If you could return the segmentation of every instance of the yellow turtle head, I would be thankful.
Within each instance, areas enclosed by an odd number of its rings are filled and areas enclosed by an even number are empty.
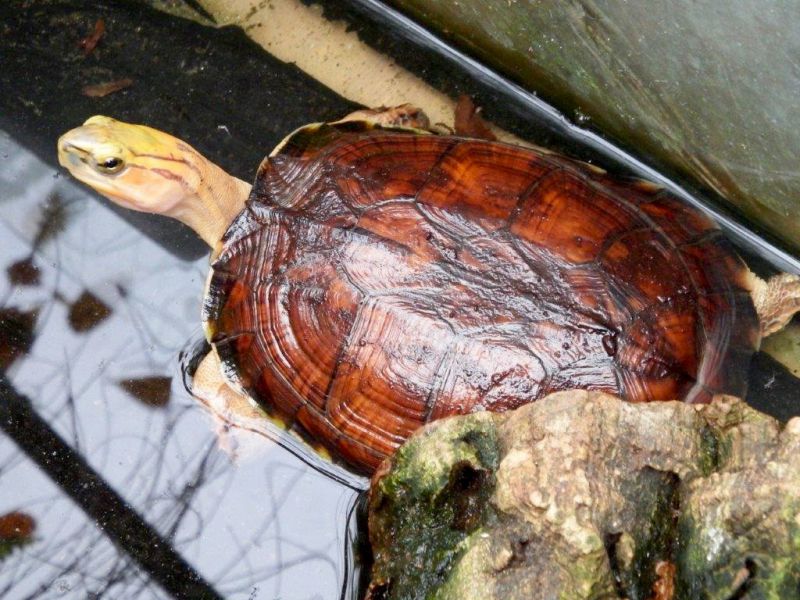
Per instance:
[[[59,162],[75,177],[118,204],[131,209],[174,216],[175,209],[186,196],[196,193],[199,183],[197,175],[191,168],[198,155],[187,145],[166,133],[145,126],[126,123],[104,116],[92,116],[82,125],[62,135],[58,141]]]
[[[180,220],[192,227],[206,241],[214,247],[233,218],[243,206],[251,186],[231,176],[201,155],[188,144],[164,132],[141,125],[125,123],[106,116],[92,116],[81,126],[71,130],[60,137],[57,144],[59,161],[73,176],[121,206],[139,211],[163,214]]]

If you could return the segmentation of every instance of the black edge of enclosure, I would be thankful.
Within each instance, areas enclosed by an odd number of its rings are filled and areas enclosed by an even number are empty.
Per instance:
[[[750,406],[783,422],[800,415],[800,386],[797,379],[786,367],[771,356],[763,352],[757,352],[753,357],[749,371],[749,391],[746,400]]]
[[[203,18],[207,19],[210,23],[216,23],[216,20],[213,15],[208,12],[198,0],[183,0],[184,3],[192,10],[196,13]]]
[[[521,136],[541,145],[554,148],[581,159],[592,161],[592,157],[601,159],[604,167],[627,172],[662,185],[688,203],[708,214],[718,222],[727,235],[749,255],[763,256],[776,267],[784,271],[800,273],[800,259],[781,248],[778,242],[766,233],[740,223],[734,214],[713,201],[713,194],[692,189],[688,184],[681,184],[655,170],[629,153],[593,132],[575,125],[556,109],[534,94],[499,74],[426,29],[408,16],[379,0],[302,0],[308,4],[321,4],[328,15],[354,22],[357,31],[366,41],[425,79],[432,80],[425,63],[435,61],[441,65],[432,76],[437,80],[443,73],[460,83],[454,84],[435,81],[447,93],[467,93],[476,98],[478,104],[485,106],[491,119]],[[461,73],[473,81],[463,85],[463,77],[453,77],[453,73]],[[586,148],[576,147],[575,138]],[[408,52],[408,45],[414,46],[416,51]]]
[[[29,399],[19,393],[6,378],[4,374],[0,373],[0,428],[55,483],[71,497],[76,503],[116,545],[131,557],[158,584],[176,598],[219,599],[223,597],[190,566],[174,549],[171,541],[163,537],[117,494],[100,475],[37,414]]]
[[[254,177],[259,163],[287,133],[307,122],[336,119],[358,107],[290,65],[273,57],[236,27],[215,28],[165,13],[136,0],[3,0],[0,4],[0,128],[63,174],[57,164],[56,143],[58,136],[93,115],[104,114],[124,120],[147,124],[178,135],[235,175],[249,181]],[[187,260],[207,254],[208,249],[191,230],[173,220],[106,205],[173,253]],[[83,86],[114,81],[132,77],[132,86],[98,99],[82,95]],[[95,51],[85,57],[77,43],[91,32],[98,18],[105,20],[105,33]]]

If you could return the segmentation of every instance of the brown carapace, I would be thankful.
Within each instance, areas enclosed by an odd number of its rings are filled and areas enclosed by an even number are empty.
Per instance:
[[[262,164],[246,207],[229,228],[215,263],[203,314],[228,374],[278,417],[296,424],[356,468],[370,471],[425,422],[452,414],[513,409],[557,390],[580,388],[610,392],[635,402],[675,399],[706,403],[715,393],[744,394],[748,362],[759,341],[758,320],[743,278],[747,270],[713,222],[664,191],[640,183],[617,181],[586,165],[555,155],[494,142],[376,128],[360,123],[308,126],[294,135]]]

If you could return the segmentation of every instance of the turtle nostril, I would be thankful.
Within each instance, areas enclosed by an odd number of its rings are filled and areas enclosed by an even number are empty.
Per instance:
[[[66,140],[60,139],[58,145],[58,149],[60,153],[66,154],[70,154],[74,153],[75,148],[72,143]]]
[[[65,140],[58,143],[59,154],[80,160],[81,162],[86,163],[90,153],[69,141]]]

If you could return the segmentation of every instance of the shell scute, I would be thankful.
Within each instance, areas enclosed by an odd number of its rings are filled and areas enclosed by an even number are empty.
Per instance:
[[[710,232],[719,232],[717,225],[706,215],[698,211],[687,211],[685,204],[678,199],[665,193],[659,193],[655,198],[639,204],[641,211],[656,223],[667,239],[671,240],[674,245],[679,246],[695,242]]]
[[[268,319],[273,325],[272,335],[264,337],[264,347],[279,374],[306,400],[321,409],[325,406],[328,390],[338,364],[343,345],[352,326],[355,313],[354,303],[356,295],[350,290],[315,287],[303,289],[295,285],[269,285],[259,300],[265,310],[270,310],[274,314],[257,316],[261,319]]]
[[[610,393],[619,394],[620,387],[616,369],[610,360],[599,363],[594,357],[583,357],[565,366],[549,375],[543,386],[543,394],[551,393],[590,386],[592,390]],[[632,397],[631,401],[641,401],[641,397]]]
[[[569,291],[576,306],[583,312],[592,316],[596,322],[604,325],[613,330],[618,330],[631,321],[632,317],[647,306],[648,300],[630,288],[626,282],[619,282],[608,274],[597,268],[593,263],[565,270],[561,273],[565,283],[565,289]]]
[[[410,200],[399,200],[373,207],[363,212],[358,219],[357,225],[360,229],[368,231],[375,235],[378,239],[390,240],[411,254],[417,255],[428,261],[439,260],[448,250],[447,238],[440,235],[418,210],[416,204]]]
[[[345,435],[329,418],[326,414],[320,412],[310,405],[301,405],[294,415],[295,423],[302,428],[302,432],[308,435],[313,441],[324,441],[324,445],[336,456],[345,456],[352,465],[378,465],[385,455],[385,450],[372,445],[372,437],[362,438]]]
[[[372,136],[359,139],[332,152],[327,160],[334,166],[337,184],[356,210],[371,206],[382,200],[389,199],[414,198],[429,176],[434,167],[456,142],[431,136],[407,136],[394,136],[387,140],[380,136]]]
[[[508,410],[534,400],[541,395],[540,383],[547,373],[541,361],[526,348],[514,343],[513,337],[499,329],[474,335],[454,338],[448,354],[436,373],[436,384],[432,394],[429,419],[435,419],[452,414],[454,409],[457,414],[465,414],[481,410]],[[497,367],[489,373],[479,365],[490,361]]]
[[[752,325],[756,322],[755,310],[749,294],[744,290],[738,289],[725,292],[698,295],[698,321],[706,333],[707,344],[699,366],[698,380],[715,393],[738,395],[746,388],[749,364],[753,349],[759,346],[759,331]]]
[[[501,146],[488,142],[472,141],[458,143],[448,150],[430,172],[430,177],[417,193],[417,200],[422,204],[442,209],[458,206],[459,210],[479,219],[482,226],[488,230],[505,225],[521,197],[552,168],[543,158],[520,153],[517,148]]]
[[[696,242],[679,247],[679,252],[686,269],[695,283],[699,294],[704,295],[708,294],[731,293],[738,289],[745,289],[746,285],[743,276],[746,270],[742,261],[735,253],[731,245],[722,235],[720,231],[714,230],[699,238]]]
[[[262,162],[258,170],[252,192],[255,197],[263,200],[259,203],[263,206],[269,206],[274,203],[289,207],[298,204],[299,200],[298,195],[312,183],[318,181],[321,175],[325,170],[325,165],[316,161],[311,161],[302,157],[294,157],[285,155],[267,156]]]
[[[638,229],[622,236],[605,249],[599,261],[603,272],[607,273],[620,284],[626,286],[634,296],[646,299],[647,303],[666,300],[677,294],[692,290],[692,282],[681,261],[678,253],[667,241],[648,230]]]
[[[433,314],[421,315],[412,303],[389,297],[366,300],[362,305],[339,364],[339,370],[332,386],[327,411],[329,420],[346,435],[360,439],[376,437],[383,440],[382,451],[411,434],[425,418],[430,385],[438,365],[445,353],[449,338],[448,328],[437,324]]]
[[[656,303],[639,312],[620,333],[618,360],[620,366],[629,370],[645,373],[658,371],[657,365],[669,365],[670,373],[678,371],[689,381],[693,382],[696,378],[698,353],[702,350],[704,339],[702,329],[698,331],[696,325],[695,305],[692,298],[672,298],[663,303]],[[683,393],[688,391],[688,386]]]
[[[352,225],[356,220],[356,211],[338,186],[335,173],[328,163],[320,161],[311,161],[305,158],[275,156],[266,158],[259,170],[259,178],[254,186],[248,205],[253,213],[257,215],[277,205],[303,213],[306,218],[327,220],[333,225],[344,227]]]
[[[538,182],[537,186],[523,200],[511,225],[511,231],[523,239],[546,248],[562,257],[570,263],[576,264],[594,261],[603,249],[605,241],[611,236],[627,231],[638,225],[635,213],[624,201],[611,198],[599,191],[589,182],[566,170],[557,170]]]

